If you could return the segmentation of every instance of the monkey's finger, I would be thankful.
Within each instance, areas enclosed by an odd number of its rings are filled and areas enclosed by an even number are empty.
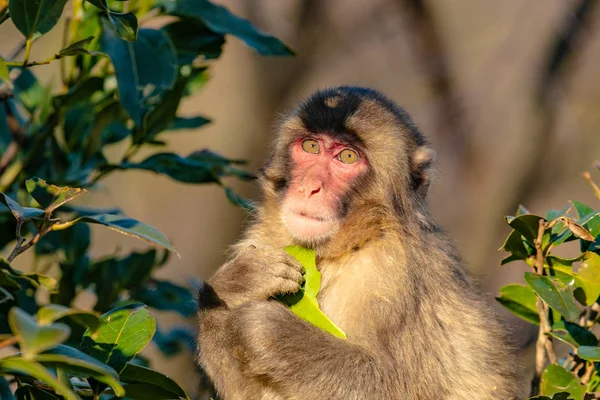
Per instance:
[[[276,263],[272,265],[272,270],[274,275],[283,278],[292,280],[301,284],[304,280],[304,277],[302,273],[296,269],[292,268],[286,263]]]
[[[276,282],[277,286],[275,290],[276,294],[280,294],[295,293],[300,290],[300,283],[294,280],[282,278],[278,278],[275,282]]]
[[[305,270],[301,263],[296,259],[290,255],[286,253],[283,253],[280,258],[279,261],[286,264],[291,267],[293,268],[302,274],[304,274]]]

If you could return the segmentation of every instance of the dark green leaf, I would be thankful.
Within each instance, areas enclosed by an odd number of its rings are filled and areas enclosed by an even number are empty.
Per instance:
[[[3,193],[0,193],[0,203],[4,204],[11,212],[15,218],[19,221],[23,222],[32,219],[41,218],[45,215],[45,211],[41,209],[28,207],[24,207],[20,205],[9,197]]]
[[[186,118],[180,117],[176,117],[167,128],[169,130],[196,129],[199,128],[211,122],[211,120],[200,116],[196,117]]]
[[[565,317],[566,321],[573,322],[579,317],[581,307],[577,305],[573,294],[575,283],[572,279],[568,284],[555,277],[541,276],[534,273],[526,272],[525,279],[529,285],[542,300],[555,310]]]
[[[37,320],[40,325],[47,325],[66,317],[68,317],[75,322],[88,328],[93,332],[101,323],[99,316],[93,312],[79,309],[66,307],[61,305],[54,304],[50,304],[40,308],[37,313]]]
[[[61,382],[51,373],[39,363],[21,358],[13,357],[7,357],[0,360],[0,372],[12,374],[18,374],[30,376],[43,382],[52,388],[58,394],[65,397],[66,400],[81,400],[71,389]]]
[[[222,49],[225,39],[223,35],[214,32],[207,28],[201,21],[194,19],[187,19],[183,18],[168,25],[163,28],[168,34],[176,48],[179,64],[190,64],[199,56],[203,56],[204,59],[215,59],[220,57]]]
[[[45,94],[44,88],[42,87],[37,79],[29,69],[18,69],[19,72],[13,82],[15,96],[24,107],[31,113],[37,110],[41,105],[44,100]]]
[[[562,320],[557,322],[552,327],[552,331],[548,334],[576,348],[580,346],[590,345],[595,346],[598,342],[594,334],[582,327],[576,324]]]
[[[25,358],[31,359],[34,355],[63,342],[68,338],[71,331],[67,325],[58,323],[45,326],[38,326],[37,322],[29,315],[18,307],[12,307],[9,312],[9,324],[13,333],[17,338],[21,350]]]
[[[86,331],[81,345],[83,350],[97,359],[109,365],[120,373],[131,359],[149,343],[153,336],[156,328],[154,317],[148,312],[144,305],[138,304],[131,304],[110,311],[101,316],[103,323],[94,333]]]
[[[115,12],[109,9],[106,0],[88,0],[90,3],[103,10],[120,38],[126,41],[136,41],[138,38],[138,22],[134,13],[121,13]]]
[[[137,164],[133,163],[125,163],[121,164],[120,168],[127,169],[139,169],[151,171],[166,175],[178,181],[189,183],[220,183],[220,180],[210,164],[189,158],[184,158],[172,153],[158,153]]]
[[[120,375],[121,380],[126,383],[136,383],[154,385],[166,390],[179,397],[189,398],[181,387],[174,381],[168,377],[151,369],[136,365],[131,364],[127,364]]]
[[[172,88],[177,75],[177,64],[176,53],[168,36],[160,30],[146,29],[140,29],[137,41],[128,43],[119,39],[114,30],[109,24],[103,23],[103,33],[101,37],[101,46],[104,52],[108,54],[114,66],[121,103],[139,129],[143,130],[143,122],[147,113],[159,103],[168,90]]]
[[[537,311],[536,304],[537,297],[531,288],[527,286],[515,284],[511,284],[500,288],[500,296],[496,297],[496,300],[514,314],[527,321],[536,325],[539,325],[539,315]]]
[[[167,281],[153,281],[134,292],[132,296],[137,300],[149,306],[159,310],[168,311],[175,311],[184,316],[189,317],[194,315],[196,311],[196,303],[193,294],[186,288]]]
[[[54,368],[59,368],[63,370],[68,371],[74,375],[85,378],[92,377],[98,381],[109,385],[115,392],[118,396],[123,396],[125,391],[119,382],[119,377],[115,370],[109,366],[100,362],[96,359],[72,347],[63,345],[59,345],[35,357],[35,361],[47,367]]]
[[[33,39],[46,33],[52,29],[58,21],[68,0],[9,0],[9,10],[12,21],[17,28],[28,40]]]
[[[104,77],[92,76],[84,79],[73,86],[64,94],[54,97],[57,107],[65,107],[65,108],[78,105],[81,101],[88,101],[95,94],[102,91],[104,88]]]
[[[135,139],[138,141],[143,141],[147,142],[155,138],[160,133],[166,129],[174,119],[187,83],[187,79],[182,78],[177,81],[172,89],[167,92],[161,102],[147,116],[145,123],[146,128],[141,137]]]
[[[62,398],[54,393],[32,386],[28,384],[23,384],[16,390],[15,394],[18,400],[61,400]]]
[[[0,287],[8,289],[20,289],[21,287],[18,282],[14,279],[15,277],[7,271],[3,269],[0,269]],[[4,295],[0,294],[0,298],[4,297],[2,296]]]
[[[36,177],[25,181],[27,190],[38,203],[44,207],[45,207],[48,214],[52,213],[55,209],[72,200],[78,196],[87,193],[85,189],[66,187],[60,187],[52,185],[41,179]]]
[[[522,235],[532,244],[537,237],[538,233],[539,221],[542,217],[535,215],[531,214],[519,215],[521,216],[513,217],[509,216],[505,218],[507,223],[514,229]]]
[[[194,18],[200,20],[212,31],[223,35],[230,34],[235,36],[242,40],[249,46],[253,48],[260,54],[266,56],[286,56],[295,55],[292,50],[276,38],[272,36],[262,32],[256,28],[247,20],[234,15],[228,11],[225,7],[213,4],[206,0],[200,0],[196,2],[192,2],[181,0],[175,0],[165,4],[168,13],[182,17]]]
[[[76,223],[87,223],[100,224],[105,226],[120,233],[139,238],[161,246],[178,254],[177,251],[162,232],[152,226],[122,215],[102,214],[101,215],[83,216],[62,225],[63,229],[71,226]]]
[[[581,358],[589,361],[593,361],[595,362],[600,361],[600,347],[594,346],[580,346],[577,350],[577,355]]]
[[[522,234],[514,229],[509,235],[500,250],[503,250],[511,253],[512,255],[502,261],[502,265],[503,265],[516,260],[524,260],[528,258],[531,254],[525,246],[523,242]]]
[[[231,203],[235,205],[240,207],[246,211],[250,212],[256,209],[256,204],[250,200],[247,199],[241,196],[236,193],[232,189],[228,187],[224,187],[225,192],[228,199]]]
[[[571,394],[570,398],[577,400],[582,400],[585,393],[585,386],[581,385],[576,377],[560,366],[555,364],[550,364],[544,371],[541,378],[540,391],[542,395],[551,395],[562,392],[567,392]]]
[[[180,328],[175,328],[166,333],[162,333],[158,328],[152,342],[154,342],[162,353],[167,357],[178,354],[183,350],[187,350],[193,353],[196,351],[196,338],[197,334],[188,327],[178,327]]]
[[[0,378],[0,399],[7,400],[14,400],[15,398],[13,395],[8,382],[5,378],[1,377]]]
[[[48,276],[42,274],[32,273],[27,274],[16,270],[10,267],[10,266],[4,259],[0,258],[0,269],[10,272],[11,277],[17,280],[25,280],[31,284],[36,287],[41,285],[50,290],[54,290],[57,283],[55,278]]]
[[[82,54],[99,55],[104,55],[103,53],[87,50],[85,47],[91,43],[95,37],[91,36],[87,38],[76,42],[75,42],[63,49],[58,53],[56,58],[59,58],[67,56],[74,56]]]
[[[125,385],[126,397],[127,399],[136,400],[145,400],[149,399],[156,400],[177,400],[180,398],[173,395],[174,394],[168,390],[154,385],[149,384],[137,383]]]

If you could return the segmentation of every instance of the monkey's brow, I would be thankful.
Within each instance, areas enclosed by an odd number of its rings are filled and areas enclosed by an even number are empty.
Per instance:
[[[317,132],[306,130],[301,136],[302,139],[311,137],[318,138],[323,136],[327,136],[331,138],[338,143],[359,149],[359,150],[363,151],[366,149],[357,134],[349,132],[327,132],[323,131]]]

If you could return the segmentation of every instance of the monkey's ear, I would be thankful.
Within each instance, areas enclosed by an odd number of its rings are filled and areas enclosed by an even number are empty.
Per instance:
[[[423,199],[426,197],[432,176],[433,172],[433,166],[436,155],[432,149],[426,146],[421,146],[416,149],[412,155],[411,164],[411,175],[413,188],[419,197]]]

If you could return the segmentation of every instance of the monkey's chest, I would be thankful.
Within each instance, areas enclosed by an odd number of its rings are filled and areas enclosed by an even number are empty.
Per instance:
[[[368,328],[369,322],[369,304],[375,298],[383,298],[378,282],[366,273],[369,262],[368,260],[356,260],[355,262],[338,265],[319,265],[319,269],[322,275],[321,280],[321,287],[317,298],[321,309],[331,320],[349,335],[364,333]]]

